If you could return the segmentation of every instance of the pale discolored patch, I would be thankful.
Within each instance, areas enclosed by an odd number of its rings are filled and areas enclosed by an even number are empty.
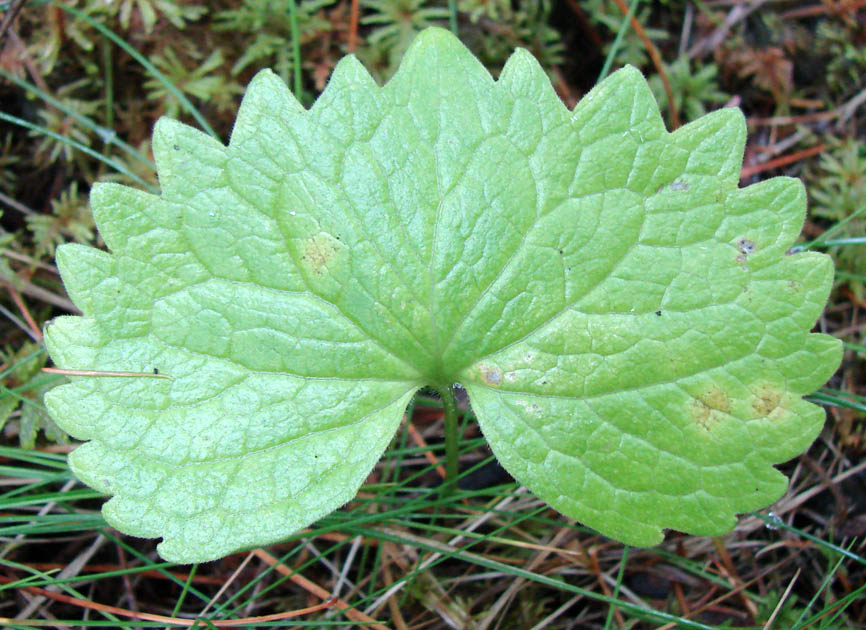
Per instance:
[[[479,368],[482,380],[486,384],[491,386],[498,387],[502,382],[502,373],[497,366],[481,365]]]
[[[528,414],[532,416],[541,417],[541,408],[538,404],[530,402],[526,400],[519,400],[515,402]]]
[[[730,412],[731,404],[730,396],[723,390],[716,386],[712,386],[699,396],[692,399],[689,404],[689,412],[692,418],[704,429],[709,431]]]
[[[751,403],[753,411],[760,417],[766,417],[771,415],[771,413],[779,407],[782,399],[782,394],[777,387],[769,384],[765,384],[757,387],[754,391],[754,396]]]
[[[312,273],[319,276],[323,275],[329,271],[337,260],[344,246],[335,238],[329,234],[325,233],[319,233],[304,242],[301,252],[301,260],[303,265]]]

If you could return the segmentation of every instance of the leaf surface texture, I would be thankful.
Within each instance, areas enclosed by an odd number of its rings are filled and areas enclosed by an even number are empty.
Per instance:
[[[763,507],[783,494],[788,481],[772,466],[804,451],[823,425],[823,410],[801,399],[827,380],[841,360],[838,340],[809,332],[825,303],[834,273],[829,257],[812,253],[787,255],[805,220],[805,194],[799,181],[785,177],[738,189],[746,127],[739,109],[722,109],[668,134],[644,77],[631,67],[611,75],[570,111],[558,99],[543,71],[527,51],[516,51],[496,82],[463,45],[442,29],[420,33],[393,79],[381,89],[352,56],[340,62],[322,96],[306,111],[272,72],[259,72],[247,90],[228,148],[186,125],[162,118],[152,140],[162,189],[160,197],[110,183],[95,186],[90,201],[108,253],[74,244],[61,247],[56,257],[70,295],[85,316],[56,318],[45,330],[54,363],[65,369],[159,373],[173,379],[74,376],[45,399],[59,425],[85,442],[69,459],[82,481],[113,496],[103,509],[108,522],[132,536],[163,537],[159,552],[165,559],[195,563],[282,539],[351,500],[387,446],[417,388],[462,383],[494,453],[514,476],[559,511],[630,545],[655,545],[667,527],[705,536],[729,531],[738,513]]]

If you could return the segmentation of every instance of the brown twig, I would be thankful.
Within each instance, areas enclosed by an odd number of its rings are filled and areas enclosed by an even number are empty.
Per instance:
[[[679,114],[674,99],[672,88],[668,77],[665,71],[661,56],[657,48],[651,41],[637,18],[632,14],[630,21],[632,28],[639,37],[644,45],[663,84],[671,115],[671,125],[672,129],[677,129],[681,124]],[[629,16],[629,8],[624,0],[614,0],[618,7],[625,16]]]
[[[745,179],[758,173],[788,165],[823,152],[827,147],[826,143],[820,145],[799,151],[795,153],[773,159],[763,163],[746,166],[741,170],[740,178]]]
[[[27,216],[36,216],[38,213],[27,206],[1,192],[0,193],[0,201],[11,208]]]
[[[7,287],[9,293],[25,320],[32,333],[39,340],[43,339],[41,330],[24,303],[19,292],[11,285]]]
[[[673,584],[673,590],[681,611],[684,617],[688,617],[690,614],[690,607],[686,598],[681,581],[675,581]]]
[[[156,570],[141,570],[134,568],[130,571],[127,566],[126,570],[138,577],[145,577],[166,580],[172,580],[183,582],[189,580],[189,573],[175,572],[169,572],[163,573]],[[102,563],[104,564],[88,564],[83,566],[80,572],[82,574],[112,572],[124,569],[118,564]],[[68,563],[52,562],[28,562],[27,567],[43,572],[63,569]],[[192,584],[201,584],[220,585],[224,583],[224,578],[204,575],[193,575]],[[58,452],[54,447],[44,447],[37,450],[45,452]],[[69,450],[77,445],[62,445]]]
[[[605,597],[612,598],[612,592],[604,579],[602,571],[599,564],[597,555],[598,547],[595,547],[590,550],[588,556],[590,560],[590,568],[603,592]],[[619,608],[614,607],[614,614],[618,627],[623,627],[625,621]]]
[[[843,125],[852,117],[857,110],[866,103],[866,88],[864,88],[854,97],[841,106],[837,111],[839,111],[839,118],[836,124],[836,129],[841,130]]]
[[[234,582],[254,556],[252,553],[248,553],[244,559],[232,573],[226,581],[225,579],[217,592],[211,598],[199,614],[199,617],[204,616],[211,607]]]
[[[375,630],[389,630],[388,628],[340,599],[332,599],[328,591],[279,562],[276,557],[260,548],[251,552],[257,557],[299,586],[321,599],[330,601],[329,606],[333,606],[341,610],[348,617],[354,621],[364,623],[366,628],[371,628]]]
[[[516,576],[508,587],[500,596],[494,604],[489,607],[484,617],[478,620],[476,626],[477,630],[485,630],[500,617],[501,613],[511,602],[526,582],[526,578]],[[565,539],[572,534],[573,530],[567,527],[562,527],[551,538],[546,549],[538,551],[522,568],[528,572],[535,572],[555,549],[561,547]],[[615,612],[620,628],[625,623],[622,616],[616,608]]]
[[[199,623],[199,619],[189,619],[139,612],[108,605],[97,603],[32,586],[20,586],[18,589],[34,594],[82,608],[113,614],[142,621],[149,621],[189,627]],[[268,615],[238,619],[212,619],[207,622],[217,627],[226,627],[250,625],[291,618],[330,608],[335,605],[335,600],[330,600],[307,608]],[[14,620],[6,618],[0,618],[0,624],[31,625],[25,620]],[[9,584],[18,581],[11,578],[0,576],[0,583]],[[43,625],[44,621],[39,619],[39,625]]]
[[[701,57],[715,50],[727,37],[732,27],[738,22],[744,19],[750,14],[759,8],[767,0],[756,0],[748,5],[737,4],[729,13],[723,23],[714,30],[712,34],[698,42],[690,49],[687,54],[689,58]]]
[[[820,478],[821,482],[832,495],[835,505],[835,516],[836,522],[840,523],[844,521],[848,513],[849,509],[848,503],[842,491],[838,485],[834,484],[827,471],[822,468],[817,462],[805,454],[801,456],[801,460],[806,467],[810,469]]]
[[[576,0],[568,0],[567,4],[574,14],[583,32],[597,49],[601,49],[603,42],[601,37],[590,22],[585,12],[580,6]]]
[[[21,63],[25,66],[33,81],[42,91],[47,92],[51,91],[41,73],[36,66],[28,52],[26,47],[14,28],[9,28],[8,35],[10,41],[17,49],[17,54]]]
[[[796,8],[780,13],[779,17],[783,20],[802,18],[813,17],[834,12],[832,7],[827,4],[822,4]],[[846,3],[846,7],[852,14],[861,8],[866,7],[866,0],[854,0]]]
[[[803,552],[801,548],[793,554],[782,560],[777,564],[763,571],[757,575],[729,590],[713,600],[702,603],[691,609],[690,613],[679,615],[684,619],[692,618],[728,599],[737,595],[757,582],[761,579],[779,570],[781,566],[790,562],[796,558]],[[673,622],[659,627],[657,630],[673,630],[679,625]],[[714,592],[708,591],[705,597],[710,596]]]
[[[723,570],[719,572],[726,577],[734,588],[738,587],[744,584],[744,580],[740,577],[734,562],[720,538],[714,536],[713,543],[721,561]],[[739,596],[745,608],[753,620],[757,618],[758,612],[757,606],[747,595],[744,590],[740,590]]]
[[[80,314],[81,312],[70,300],[54,294],[47,290],[24,280],[16,276],[6,276],[0,272],[0,280],[8,284],[16,287],[21,293],[42,301],[52,304],[69,312]]]
[[[358,37],[359,15],[359,0],[351,0],[350,9],[350,17],[348,39],[348,52],[353,54],[356,49]]]
[[[4,39],[5,35],[12,25],[17,15],[23,7],[27,0],[13,0],[3,16],[2,22],[0,22],[0,43]]]
[[[425,449],[424,456],[427,460],[440,476],[443,480],[446,478],[446,471],[444,466],[439,463],[439,459],[432,453],[426,441],[411,421],[407,421],[407,429],[411,439],[419,447]]]
[[[800,575],[801,569],[798,568],[779,601],[767,621],[762,630],[770,630],[778,614],[787,600],[795,583]]]
[[[801,115],[789,116],[756,117],[747,119],[747,124],[751,126],[781,126],[823,121],[831,120],[840,116],[840,112],[837,110],[829,112],[817,112]]]
[[[395,594],[387,600],[388,606],[391,613],[392,621],[398,630],[408,630],[408,625],[403,617],[399,607],[398,599]],[[391,567],[391,562],[386,561],[382,563],[382,569],[386,588],[390,588],[394,583]],[[398,554],[393,548],[395,544],[386,542],[383,546],[384,553],[390,559],[396,557]]]

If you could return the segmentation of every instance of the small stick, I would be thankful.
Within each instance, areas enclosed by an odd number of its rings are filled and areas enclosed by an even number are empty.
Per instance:
[[[13,0],[8,7],[3,17],[2,22],[0,22],[0,43],[4,38],[4,37],[11,26],[20,10],[24,7],[26,0]]]
[[[350,9],[350,18],[348,40],[348,52],[351,53],[355,52],[357,46],[359,17],[359,0],[351,0]]]
[[[713,544],[721,561],[721,566],[719,566],[719,572],[722,576],[727,578],[733,589],[744,584],[744,580],[740,578],[735,565],[720,537],[713,537]],[[744,606],[753,619],[757,617],[758,611],[756,606],[743,589],[738,594]]]
[[[204,616],[213,605],[239,576],[246,566],[253,558],[254,554],[251,551],[240,564],[224,582],[216,593],[205,606],[198,615],[200,618]]]
[[[429,449],[429,447],[426,441],[411,421],[407,421],[407,428],[413,442],[420,448]],[[444,466],[439,461],[437,457],[429,450],[425,450],[424,456],[433,467],[443,480],[447,479],[447,474]]]
[[[354,621],[366,624],[365,628],[370,628],[374,630],[389,630],[388,628],[340,599],[331,598],[331,594],[323,588],[279,562],[277,558],[260,547],[252,552],[260,559],[280,573],[286,576],[293,582],[317,597],[328,600],[329,606],[334,606],[342,611],[348,617]]]
[[[781,167],[821,153],[828,147],[824,143],[816,146],[791,154],[773,159],[763,163],[746,166],[741,170],[740,178],[743,179],[764,171]]]
[[[817,122],[818,121],[831,120],[840,116],[840,112],[838,111],[818,112],[793,116],[756,117],[747,119],[747,124],[751,126],[762,126],[791,125],[801,123]]]
[[[20,294],[13,286],[9,285],[8,288],[9,293],[31,330],[37,339],[37,341],[41,341],[42,337],[42,333],[38,325],[27,308],[26,304],[23,301]]]
[[[77,376],[110,377],[132,377],[153,378],[175,380],[170,376],[165,374],[161,374],[157,372],[152,373],[103,371],[89,370],[75,370],[43,367],[42,372],[53,374],[57,374]]]
[[[18,586],[19,589],[51,599],[82,608],[104,612],[144,621],[151,621],[178,626],[190,627],[200,623],[199,619],[180,618],[134,611],[52,592],[38,587],[28,586]],[[291,618],[330,608],[335,605],[335,600],[329,599],[321,603],[307,608],[256,617],[250,617],[239,619],[211,619],[206,622],[217,627],[250,626],[260,623]],[[4,624],[27,625],[45,625],[44,620],[32,620],[26,619],[16,620],[0,617],[0,623]],[[0,576],[0,583],[9,584],[16,581],[10,578]],[[62,622],[55,622],[50,625],[73,625]]]
[[[679,115],[674,99],[672,88],[664,68],[661,56],[657,48],[649,38],[636,16],[631,15],[631,25],[636,34],[640,37],[658,73],[663,85],[670,109],[671,117],[671,125],[672,129],[676,129],[680,127],[681,123]],[[625,16],[629,16],[630,12],[628,6],[624,0],[614,0],[620,10]]]
[[[771,615],[764,626],[762,630],[770,630],[775,620],[783,605],[788,598],[792,589],[800,574],[801,570],[802,569],[798,568]]]
[[[58,296],[43,288],[28,282],[17,282],[21,293],[28,295],[36,299],[52,304],[72,313],[80,314],[81,312],[71,301],[65,298]],[[12,282],[12,278],[6,276],[0,272],[0,281],[8,283]]]

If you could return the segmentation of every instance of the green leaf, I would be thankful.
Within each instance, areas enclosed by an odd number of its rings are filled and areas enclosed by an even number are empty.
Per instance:
[[[833,273],[829,257],[814,253],[787,254],[804,221],[805,199],[801,183],[783,177],[738,190],[746,126],[739,109],[722,109],[668,134],[644,77],[631,67],[613,74],[569,112],[529,52],[517,50],[496,82],[461,43],[444,30],[428,29],[417,37],[394,78],[381,89],[353,57],[342,59],[323,94],[307,112],[269,70],[259,73],[248,88],[228,147],[176,121],[161,119],[152,139],[163,194],[158,197],[110,183],[95,186],[90,202],[109,253],[70,243],[56,253],[67,289],[84,317],[60,317],[45,329],[49,352],[60,368],[167,375],[170,379],[78,375],[46,396],[46,404],[61,427],[87,442],[71,455],[71,466],[82,481],[114,497],[103,507],[106,520],[129,535],[164,538],[158,550],[165,559],[186,562],[213,559],[243,547],[275,542],[350,501],[386,447],[413,393],[421,386],[464,385],[493,452],[518,480],[563,513],[631,545],[655,545],[668,527],[700,535],[719,535],[734,526],[735,514],[763,507],[784,493],[788,481],[772,466],[804,451],[822,427],[823,411],[800,398],[823,384],[840,362],[840,343],[810,331],[828,295]]]

